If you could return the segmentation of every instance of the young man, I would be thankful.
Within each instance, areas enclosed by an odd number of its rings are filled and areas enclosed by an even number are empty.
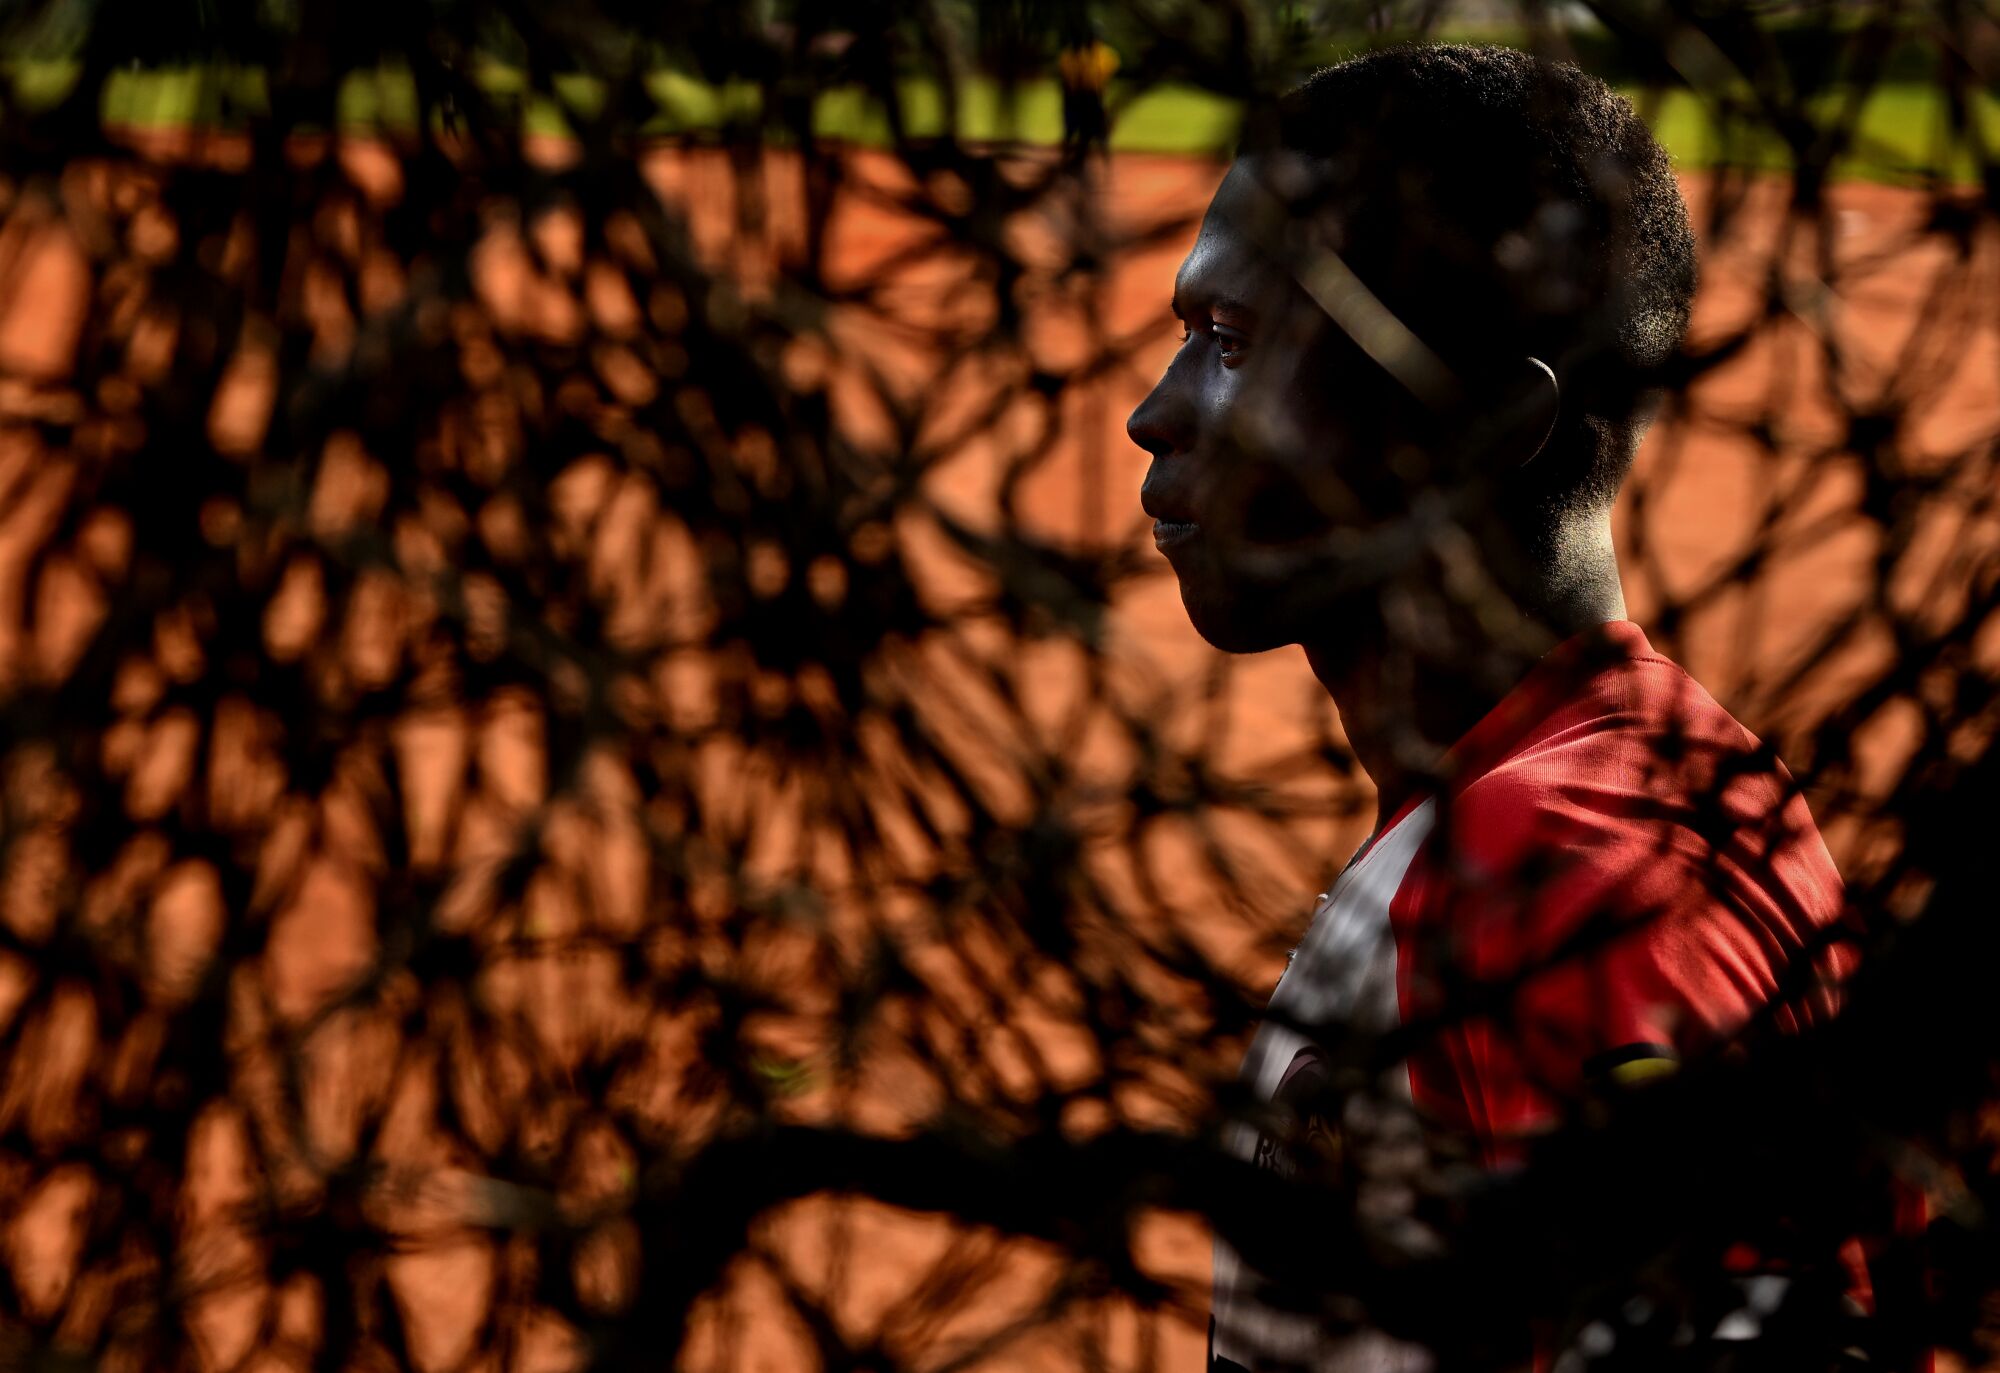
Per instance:
[[[1826,938],[1842,907],[1840,880],[1803,801],[1779,762],[1625,618],[1609,515],[1688,317],[1696,277],[1693,236],[1668,160],[1626,101],[1583,73],[1505,49],[1435,46],[1382,51],[1319,73],[1251,126],[1174,285],[1185,342],[1128,427],[1153,460],[1141,494],[1194,625],[1215,646],[1238,653],[1302,644],[1381,800],[1378,830],[1318,906],[1243,1069],[1262,1113],[1234,1126],[1234,1148],[1278,1170],[1337,1169],[1343,1149],[1338,1099],[1358,1084],[1346,1045],[1418,1020],[1439,1024],[1390,1078],[1420,1119],[1474,1141],[1488,1163],[1504,1163],[1594,1083],[1638,1079],[1721,1044],[1762,1011],[1798,1024],[1828,1015],[1844,956]],[[1274,1306],[1261,1276],[1217,1244],[1210,1369],[1422,1368],[1421,1353],[1374,1335],[1329,1337],[1322,1322]],[[1779,986],[1792,964],[1824,974],[1799,994]]]

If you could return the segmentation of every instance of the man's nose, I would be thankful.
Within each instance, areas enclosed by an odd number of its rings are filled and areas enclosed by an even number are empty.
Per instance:
[[[1172,366],[1127,420],[1127,432],[1132,442],[1156,458],[1188,448],[1192,437],[1192,412],[1176,381]]]

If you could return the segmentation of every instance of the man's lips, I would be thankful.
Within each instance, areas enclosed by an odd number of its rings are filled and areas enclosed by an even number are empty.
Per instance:
[[[1155,520],[1153,530],[1156,547],[1164,550],[1172,546],[1187,542],[1199,534],[1200,526],[1191,520],[1162,519]]]

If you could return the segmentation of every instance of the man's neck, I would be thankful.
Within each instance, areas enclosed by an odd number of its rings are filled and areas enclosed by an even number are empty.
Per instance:
[[[1440,775],[1448,751],[1506,696],[1551,648],[1575,635],[1626,615],[1606,512],[1573,519],[1553,542],[1553,556],[1536,559],[1537,575],[1512,590],[1511,603],[1452,614],[1448,623],[1414,624],[1422,613],[1400,614],[1385,592],[1383,613],[1365,626],[1348,624],[1304,645],[1310,666],[1337,706],[1349,744],[1379,793],[1377,828]]]

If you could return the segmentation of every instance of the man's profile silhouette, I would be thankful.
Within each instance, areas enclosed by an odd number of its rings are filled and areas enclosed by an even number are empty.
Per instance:
[[[1668,159],[1625,99],[1577,69],[1501,48],[1440,45],[1383,50],[1320,72],[1251,123],[1174,285],[1185,341],[1128,428],[1153,459],[1141,495],[1196,629],[1229,652],[1302,645],[1379,797],[1378,827],[1316,909],[1243,1070],[1265,1124],[1234,1123],[1232,1148],[1279,1172],[1346,1167],[1335,1077],[1324,1050],[1333,1039],[1436,1017],[1442,1024],[1385,1084],[1420,1119],[1467,1135],[1497,1165],[1595,1083],[1635,1081],[1723,1043],[1763,1008],[1794,1025],[1830,1015],[1845,955],[1813,952],[1842,910],[1841,882],[1802,798],[1780,762],[1626,619],[1610,517],[1688,320],[1696,278],[1694,236]],[[1218,1242],[1211,1368],[1416,1369],[1422,1352],[1369,1335],[1328,1338],[1320,1324],[1269,1299],[1268,1282]],[[1804,959],[1822,972],[1801,995],[1779,993],[1786,966]]]

